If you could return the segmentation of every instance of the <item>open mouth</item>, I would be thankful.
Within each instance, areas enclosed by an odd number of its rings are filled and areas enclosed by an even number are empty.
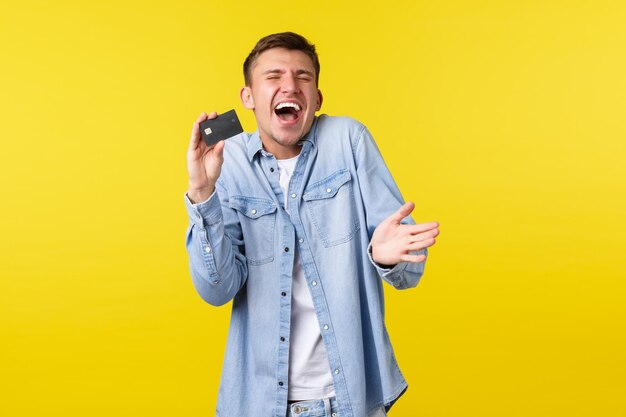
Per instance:
[[[294,102],[282,102],[277,105],[274,110],[275,113],[280,120],[286,122],[292,122],[296,121],[299,117],[301,112],[301,108],[299,104]]]

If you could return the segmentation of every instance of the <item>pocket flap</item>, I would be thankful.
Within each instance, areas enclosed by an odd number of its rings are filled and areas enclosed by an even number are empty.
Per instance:
[[[326,178],[308,187],[303,195],[303,199],[307,201],[325,199],[334,197],[342,186],[350,181],[351,177],[350,172],[346,169],[338,171]]]
[[[256,219],[262,216],[275,212],[277,209],[276,204],[271,200],[257,198],[253,197],[237,196],[231,196],[229,200],[229,206],[238,211],[247,217],[252,219]]]

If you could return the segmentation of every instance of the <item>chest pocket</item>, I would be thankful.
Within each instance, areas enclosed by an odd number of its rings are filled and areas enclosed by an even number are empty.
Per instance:
[[[307,187],[303,196],[308,214],[324,246],[329,247],[350,241],[359,229],[359,224],[350,172],[345,168]]]
[[[245,249],[245,255],[249,265],[261,265],[272,261],[274,257],[274,239],[277,207],[272,200],[241,196],[231,196],[229,200],[229,206],[238,211],[242,232]]]

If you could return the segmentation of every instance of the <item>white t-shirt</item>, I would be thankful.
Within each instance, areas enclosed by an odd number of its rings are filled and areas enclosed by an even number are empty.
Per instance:
[[[318,320],[315,311],[312,298],[307,284],[296,247],[294,254],[294,264],[293,271],[291,317],[289,367],[288,400],[305,400],[331,397],[335,395],[332,377],[325,347],[322,339]],[[277,160],[279,172],[279,183],[285,199],[285,207],[287,208],[288,200],[287,196],[290,179],[297,162],[298,157],[284,160]]]

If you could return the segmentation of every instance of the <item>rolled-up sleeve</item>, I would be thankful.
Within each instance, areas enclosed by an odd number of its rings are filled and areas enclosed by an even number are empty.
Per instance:
[[[372,257],[372,253],[371,242],[368,247],[368,256],[370,261],[377,271],[380,277],[395,288],[398,289],[406,289],[416,287],[424,272],[425,265],[425,261],[418,263],[406,262],[402,262],[390,268],[386,268],[375,262]],[[428,252],[426,248],[419,251],[411,252],[412,255],[418,255],[423,254],[427,256]]]
[[[369,238],[373,235],[375,228],[384,220],[400,208],[404,203],[402,196],[389,170],[386,165],[374,140],[366,127],[362,126],[361,130],[353,141],[353,149],[358,178],[358,182],[365,210]],[[381,278],[397,289],[405,289],[415,287],[424,273],[425,261],[420,263],[402,262],[389,269],[375,263],[371,255],[371,242],[367,249],[369,259],[378,272]],[[402,220],[402,224],[415,224],[414,220],[409,216]],[[417,255],[423,254],[427,256],[427,249],[410,253]]]
[[[184,197],[189,220],[186,237],[186,246],[189,257],[191,276],[197,292],[207,303],[218,306],[226,303],[233,298],[245,282],[247,275],[247,269],[245,257],[242,253],[242,242],[236,214],[228,212],[225,216],[224,210],[233,210],[222,205],[217,189],[206,201],[195,204],[191,202],[185,193]],[[231,233],[226,232],[229,228]]]

